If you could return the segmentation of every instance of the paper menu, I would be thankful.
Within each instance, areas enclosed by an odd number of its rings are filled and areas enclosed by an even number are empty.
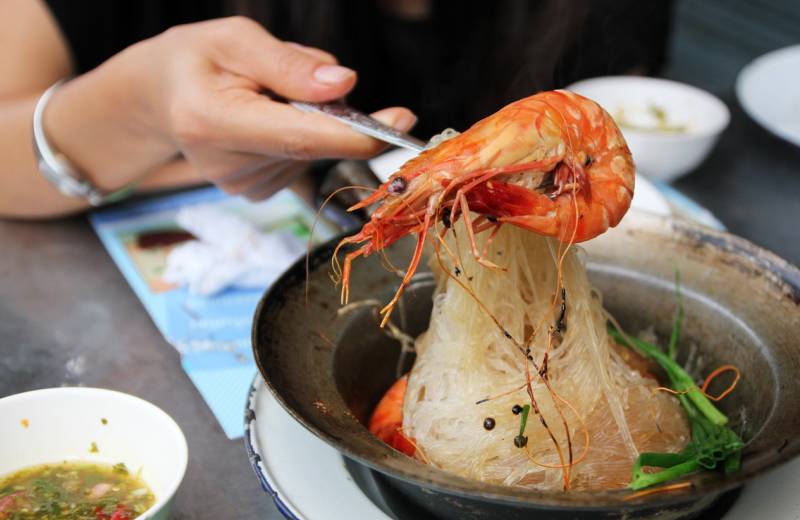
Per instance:
[[[181,208],[192,205],[211,205],[247,220],[264,233],[280,233],[298,241],[297,251],[304,251],[316,215],[298,196],[288,190],[281,191],[266,201],[254,204],[240,198],[228,196],[216,188],[210,187],[144,200],[136,201],[93,212],[88,218],[107,250],[167,341],[181,353],[182,366],[214,413],[229,439],[243,435],[243,411],[249,386],[256,372],[250,341],[252,317],[256,306],[266,287],[249,288],[228,288],[212,296],[193,295],[184,287],[176,287],[163,279],[167,255],[171,249],[191,238],[176,224],[176,216]],[[314,241],[318,243],[332,237],[338,230],[321,220],[314,229]],[[277,271],[288,268],[302,253],[293,257],[271,259]]]

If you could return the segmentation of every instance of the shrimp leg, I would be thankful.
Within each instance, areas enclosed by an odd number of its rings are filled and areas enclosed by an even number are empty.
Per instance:
[[[342,281],[341,304],[344,305],[348,303],[349,299],[349,295],[350,283],[349,285],[352,261],[364,254],[364,249],[358,249],[346,254],[345,256],[342,273]]]
[[[487,239],[482,252],[482,255],[486,255],[493,241],[502,225],[503,224],[497,223],[493,224],[494,228]]]
[[[386,323],[389,319],[392,311],[397,304],[405,289],[416,271],[419,263],[422,256],[424,245],[431,222],[431,215],[429,211],[426,214],[417,238],[417,242],[414,253],[405,275],[397,291],[392,299],[380,312],[383,317],[380,326],[384,327]],[[346,269],[350,269],[346,259]]]
[[[504,271],[504,268],[482,257],[477,245],[475,238],[475,233],[473,228],[474,222],[469,220],[470,210],[466,197],[463,191],[459,190],[456,195],[458,202],[465,220],[465,225],[469,239],[471,249],[473,256],[478,263],[483,266],[492,269]]]

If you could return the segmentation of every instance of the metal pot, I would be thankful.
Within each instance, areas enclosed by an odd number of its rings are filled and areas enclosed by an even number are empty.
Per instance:
[[[253,340],[255,358],[269,389],[294,418],[345,456],[376,471],[395,496],[436,518],[482,519],[551,518],[652,518],[663,519],[696,517],[721,494],[800,453],[800,386],[796,381],[800,368],[797,334],[800,330],[800,271],[774,255],[736,237],[681,222],[643,214],[632,214],[617,228],[586,244],[590,280],[603,294],[605,305],[627,330],[636,331],[651,325],[661,337],[668,337],[674,310],[674,271],[680,269],[686,313],[681,345],[697,348],[689,360],[690,347],[680,350],[692,373],[699,376],[724,363],[733,363],[743,371],[738,388],[720,404],[747,443],[740,472],[728,478],[710,472],[692,476],[693,488],[682,493],[653,495],[629,502],[627,490],[603,492],[538,492],[471,481],[423,464],[396,451],[374,438],[364,426],[371,410],[395,378],[400,346],[379,329],[372,309],[364,308],[338,317],[339,295],[330,280],[328,266],[336,240],[311,252],[307,282],[304,260],[291,267],[266,293],[254,315]],[[386,302],[398,286],[398,278],[385,270],[377,255],[355,263],[351,286],[351,302],[376,297]],[[404,297],[399,319],[404,330],[415,336],[427,328],[431,308],[432,281],[429,274],[420,272]],[[406,265],[413,244],[401,241],[386,251],[393,265]]]

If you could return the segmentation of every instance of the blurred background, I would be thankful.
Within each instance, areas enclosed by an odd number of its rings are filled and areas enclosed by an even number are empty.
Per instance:
[[[703,88],[719,96],[731,109],[731,124],[705,163],[693,174],[676,182],[676,187],[708,208],[733,232],[774,251],[795,263],[800,262],[800,245],[794,223],[800,216],[800,167],[796,164],[800,156],[800,148],[784,141],[758,125],[744,112],[735,92],[736,75],[751,61],[768,52],[800,43],[800,6],[791,0],[725,1],[678,0],[675,4],[674,23],[669,45],[669,57],[662,76]]]

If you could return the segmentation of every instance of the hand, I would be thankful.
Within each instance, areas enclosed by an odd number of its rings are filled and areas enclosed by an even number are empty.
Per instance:
[[[338,65],[335,57],[323,51],[277,40],[256,23],[246,18],[228,18],[173,28],[159,36],[135,45],[110,61],[124,62],[124,73],[136,79],[136,116],[142,126],[174,148],[173,153],[181,153],[201,175],[230,194],[242,194],[253,200],[265,198],[286,185],[307,167],[307,161],[322,158],[364,158],[376,154],[384,145],[375,140],[357,133],[340,123],[323,115],[302,112],[265,94],[273,94],[284,98],[311,101],[325,101],[340,98],[350,91],[356,83],[356,72]],[[408,130],[416,121],[415,115],[405,108],[388,108],[372,115],[378,119],[401,130]]]

